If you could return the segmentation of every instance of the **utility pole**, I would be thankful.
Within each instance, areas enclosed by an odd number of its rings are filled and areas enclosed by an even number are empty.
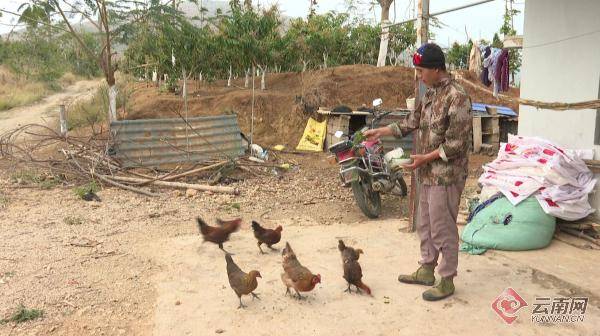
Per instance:
[[[429,0],[418,0],[417,27],[417,46],[420,46],[428,41],[428,22],[429,16]]]
[[[429,0],[418,0],[417,11],[417,47],[419,47],[423,44],[428,42],[428,34],[429,4]],[[417,181],[417,174],[415,170],[412,170],[411,175],[411,187],[409,201],[409,207],[410,229],[411,232],[416,230],[419,210],[418,208],[420,188]],[[421,100],[424,95],[426,88],[422,82],[418,78],[415,70],[414,80],[415,82],[415,108],[419,107]],[[413,153],[418,153],[418,132],[413,132]]]

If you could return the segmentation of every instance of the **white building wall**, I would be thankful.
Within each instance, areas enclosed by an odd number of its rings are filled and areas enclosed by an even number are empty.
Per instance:
[[[524,35],[523,58],[521,73],[521,98],[549,102],[576,102],[599,99],[600,93],[600,0],[526,0],[524,12]],[[520,105],[518,134],[528,136],[539,136],[553,141],[569,149],[594,149],[594,159],[600,159],[600,146],[594,144],[596,128],[600,128],[600,112],[596,110],[578,110],[556,111],[540,109],[530,106]],[[596,209],[600,209],[600,185],[592,198],[592,204]]]

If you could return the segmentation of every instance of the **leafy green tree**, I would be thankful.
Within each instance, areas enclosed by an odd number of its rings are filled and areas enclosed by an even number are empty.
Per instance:
[[[514,17],[521,12],[515,9],[508,8],[508,6],[505,6],[505,12],[503,16],[503,23],[499,31],[503,36],[504,38],[516,35],[516,31],[513,26],[512,23]],[[519,71],[522,63],[522,56],[520,50],[511,48],[509,51],[509,66],[511,74],[513,85],[515,80],[515,73]]]
[[[116,120],[116,101],[117,95],[115,75],[117,68],[113,46],[114,41],[125,33],[132,24],[144,18],[148,7],[161,7],[164,14],[168,14],[174,11],[170,6],[163,5],[157,0],[151,0],[147,3],[143,3],[136,0],[27,0],[20,8],[21,12],[20,21],[44,25],[47,31],[54,29],[66,30],[70,36],[81,48],[86,57],[98,64],[103,73],[109,88],[109,120]],[[72,17],[80,17],[88,21],[96,30],[101,46],[96,51],[87,44],[82,36],[83,32],[76,30],[71,23]]]
[[[455,66],[460,69],[468,68],[469,59],[470,51],[473,45],[471,39],[465,44],[461,44],[454,42],[450,48],[447,53],[447,62]]]

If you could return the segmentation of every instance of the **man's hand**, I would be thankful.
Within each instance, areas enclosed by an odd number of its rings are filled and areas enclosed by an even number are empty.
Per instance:
[[[402,165],[403,168],[412,170],[413,169],[419,168],[421,166],[426,164],[439,158],[439,149],[437,149],[427,154],[423,154],[411,155],[410,158],[414,161],[410,164],[404,165]]]
[[[363,134],[366,137],[370,140],[376,140],[384,136],[388,135],[392,135],[392,130],[388,127],[380,127],[382,128],[378,128],[365,131]]]

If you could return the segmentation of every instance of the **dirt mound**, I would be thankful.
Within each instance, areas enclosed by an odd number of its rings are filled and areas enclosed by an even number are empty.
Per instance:
[[[367,65],[351,65],[301,73],[288,73],[268,74],[266,80],[267,91],[256,90],[254,111],[255,121],[255,142],[268,145],[281,144],[296,146],[310,115],[318,120],[323,117],[314,113],[318,107],[332,108],[338,105],[345,105],[356,108],[364,104],[370,105],[373,99],[382,97],[385,109],[405,107],[405,99],[414,95],[413,69],[404,67],[387,67],[379,68]],[[233,86],[227,89],[225,81],[218,81],[211,84],[193,82],[188,84],[190,93],[188,97],[189,116],[214,115],[229,113],[238,113],[241,130],[246,134],[250,134],[252,90],[244,88],[244,78],[239,78],[233,81]],[[127,118],[132,119],[177,117],[176,111],[183,111],[183,101],[179,95],[158,92],[155,87],[148,87],[144,84],[138,84],[131,100],[132,109],[128,111]],[[465,87],[475,102],[502,104],[499,100],[486,93],[469,87]],[[518,90],[512,89],[509,95],[518,95]],[[260,86],[258,77],[255,86]]]
[[[488,104],[505,106],[509,107],[518,113],[519,107],[518,103],[498,99],[494,97],[485,91],[491,91],[493,87],[487,87],[483,85],[477,76],[472,72],[464,70],[457,71],[460,75],[460,76],[468,80],[479,88],[479,90],[467,85],[464,86],[467,91],[471,97],[473,102],[479,102]],[[508,92],[502,92],[503,95],[509,96],[515,98],[520,98],[520,89],[518,88],[511,87]]]

